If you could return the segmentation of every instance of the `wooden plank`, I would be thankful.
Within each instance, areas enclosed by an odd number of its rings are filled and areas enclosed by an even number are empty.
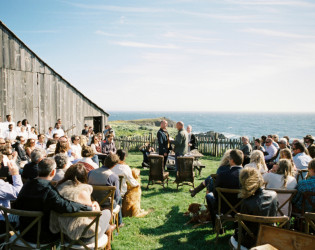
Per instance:
[[[29,76],[32,80],[32,92],[34,94],[29,96],[30,103],[32,100],[33,104],[33,116],[31,121],[34,126],[37,125],[37,126],[39,130],[41,126],[39,118],[39,111],[40,113],[39,104],[39,91],[38,78],[38,74],[33,72],[29,72]]]
[[[4,67],[3,66],[4,61],[3,63],[3,59],[4,60],[3,56],[4,58],[3,51],[3,32],[1,28],[0,31],[0,68]]]
[[[9,37],[7,32],[3,31],[3,64],[5,68],[9,69],[10,67],[10,51],[9,46],[10,48],[9,41]]]
[[[25,50],[22,46],[20,49],[20,62],[21,60],[20,69],[21,71],[25,71],[26,69],[25,54]]]
[[[10,36],[9,37],[9,43],[10,59],[10,69],[12,70],[16,69],[16,62],[15,64],[16,59],[14,58],[16,58],[15,43],[14,39]]]
[[[33,56],[32,55],[29,50],[24,49],[24,53],[25,69],[26,71],[31,72],[33,71],[33,62],[34,64],[35,57]]]

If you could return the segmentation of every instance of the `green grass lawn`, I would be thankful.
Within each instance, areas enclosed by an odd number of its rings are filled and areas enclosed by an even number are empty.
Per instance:
[[[170,179],[168,188],[163,189],[160,185],[151,185],[147,191],[146,189],[149,171],[146,169],[141,169],[142,195],[141,208],[147,210],[151,209],[154,210],[150,214],[143,218],[124,218],[125,227],[121,228],[119,235],[115,235],[112,244],[112,249],[194,249],[229,249],[228,240],[232,232],[231,230],[224,235],[220,237],[219,242],[216,244],[215,235],[212,229],[212,224],[210,223],[194,229],[191,224],[183,225],[190,219],[182,214],[187,211],[189,204],[194,202],[199,203],[204,203],[205,189],[192,199],[189,192],[190,186],[180,187],[177,192],[175,183],[174,185],[175,175],[174,171],[170,171]],[[202,162],[206,167],[199,176],[195,177],[195,186],[199,185],[208,175],[215,173],[219,163],[218,159],[211,157],[203,157]],[[138,153],[130,153],[127,158],[127,162],[131,168],[140,168],[142,161],[142,154]]]

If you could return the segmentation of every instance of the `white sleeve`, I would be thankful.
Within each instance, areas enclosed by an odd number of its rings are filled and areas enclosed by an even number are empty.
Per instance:
[[[125,168],[125,173],[126,181],[133,187],[135,187],[139,185],[139,184],[134,178],[132,175],[132,173],[130,168],[127,164]]]

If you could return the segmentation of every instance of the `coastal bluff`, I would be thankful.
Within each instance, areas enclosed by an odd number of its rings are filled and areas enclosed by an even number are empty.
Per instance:
[[[162,120],[166,120],[168,123],[168,127],[173,128],[177,127],[176,126],[176,122],[171,120],[171,119],[164,117],[159,117],[157,118],[150,118],[131,120],[120,120],[114,121],[112,122],[119,123],[127,123],[134,124],[140,126],[150,126],[159,127]]]

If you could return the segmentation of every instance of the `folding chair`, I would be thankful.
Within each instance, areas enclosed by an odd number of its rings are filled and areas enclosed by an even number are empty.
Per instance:
[[[43,216],[43,212],[37,211],[29,211],[13,209],[9,209],[2,206],[0,206],[0,211],[3,215],[5,219],[6,227],[5,249],[39,249],[43,248],[48,249],[56,249],[56,242],[54,242],[43,244],[40,243],[41,225],[41,221]],[[24,217],[34,218],[33,220],[22,232],[16,229],[11,223],[8,216],[9,214],[17,216]],[[37,224],[37,234],[36,243],[32,243],[27,241],[23,239],[23,236],[30,231],[33,230]],[[15,234],[10,238],[10,231],[11,231]]]
[[[233,236],[231,238],[230,242],[230,246],[234,249],[244,249],[244,248],[241,244],[243,236],[242,231],[243,233],[243,228],[251,238],[256,242],[257,238],[257,237],[249,228],[244,222],[244,221],[249,222],[261,224],[272,224],[279,223],[277,226],[281,228],[288,222],[290,218],[286,216],[279,216],[275,217],[269,216],[260,216],[250,215],[238,213],[238,214],[234,215],[238,223],[238,233],[237,246],[235,240]]]
[[[122,186],[122,182],[124,178],[124,176],[122,175],[118,175],[119,179],[119,189],[121,193]]]
[[[236,195],[240,193],[240,189],[233,189],[223,188],[217,187],[216,189],[218,196],[218,211],[216,215],[216,221],[215,225],[216,235],[216,240],[218,240],[219,235],[222,230],[225,223],[231,221],[229,222],[234,222],[236,221],[235,216],[235,214],[239,213],[240,206],[244,199],[239,199],[239,201],[234,205],[231,204],[224,194],[232,194]],[[222,200],[225,202],[229,209],[226,213],[222,214]]]
[[[306,212],[304,215],[305,217],[305,233],[309,234],[309,228],[311,225],[311,227],[315,232],[315,213]]]
[[[315,211],[315,192],[304,192],[303,194],[302,207],[301,212],[292,212],[292,216],[295,217],[299,231],[303,231],[303,222],[305,219],[305,218],[306,202],[311,206],[312,211]]]
[[[60,217],[71,217],[76,218],[83,217],[94,218],[91,223],[86,226],[83,231],[81,236],[86,234],[90,228],[94,225],[95,225],[95,230],[94,243],[87,244],[80,238],[76,240],[71,239],[70,240],[68,236],[66,241],[64,234],[67,234],[67,232],[63,232],[63,230],[61,230],[61,247],[68,250],[87,249],[95,249],[93,250],[101,249],[105,249],[105,248],[108,243],[108,238],[106,234],[103,234],[101,238],[99,240],[98,236],[99,220],[102,213],[99,211],[91,212],[93,211],[89,211],[85,212],[69,213],[59,214]]]
[[[177,191],[179,186],[188,185],[193,187],[194,189],[194,168],[193,164],[194,160],[194,157],[178,157],[177,160],[177,168],[176,178],[175,182],[177,183]]]
[[[285,215],[290,217],[291,216],[292,208],[292,204],[291,202],[293,197],[297,192],[297,190],[295,189],[291,190],[281,189],[273,189],[269,188],[271,189],[265,189],[268,190],[275,191],[277,194],[279,204],[278,209],[278,215],[282,216]]]
[[[314,246],[315,236],[307,234],[272,226],[261,224],[259,228],[259,231],[256,244],[257,246],[267,244],[271,245],[276,249],[295,250],[299,249],[308,250],[313,250]]]
[[[164,189],[164,183],[166,181],[168,187],[169,173],[170,172],[164,172],[164,157],[160,155],[150,155],[148,156],[150,169],[149,170],[149,179],[147,187],[148,190],[149,186],[150,185],[159,184],[163,186]],[[158,181],[157,183],[155,182]]]
[[[91,195],[93,199],[94,200],[98,202],[102,210],[107,209],[111,210],[112,217],[111,224],[116,223],[116,229],[118,233],[119,231],[119,226],[118,215],[121,208],[117,203],[115,209],[114,206],[114,198],[116,187],[114,186],[102,186],[92,185],[93,189],[92,195]]]
[[[308,178],[308,169],[301,169],[303,170],[298,170],[298,172],[296,176],[297,182],[301,181],[299,180],[304,180]]]

